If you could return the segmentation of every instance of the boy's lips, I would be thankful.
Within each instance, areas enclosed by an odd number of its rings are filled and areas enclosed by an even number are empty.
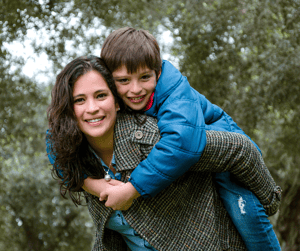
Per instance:
[[[141,95],[143,96],[133,97],[129,97],[127,98],[131,101],[130,102],[134,103],[138,103],[142,102],[145,98],[146,95]]]

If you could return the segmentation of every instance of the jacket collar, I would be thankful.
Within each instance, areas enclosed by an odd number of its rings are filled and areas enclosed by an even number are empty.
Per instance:
[[[146,122],[142,124],[137,124],[137,118],[142,120],[145,119],[145,115],[136,114],[136,117],[132,115],[125,113],[119,113],[117,119],[115,127],[114,140],[114,150],[116,165],[116,171],[120,172],[121,171],[134,169],[145,157],[141,150],[141,145],[154,145],[159,139],[159,134],[157,128],[157,123],[155,119],[147,116]]]

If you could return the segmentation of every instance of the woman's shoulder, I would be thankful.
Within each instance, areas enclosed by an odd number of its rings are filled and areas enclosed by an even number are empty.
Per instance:
[[[124,112],[119,112],[117,116],[116,127],[116,128],[121,127],[125,127],[129,130],[131,130],[133,128],[151,128],[155,130],[158,130],[157,123],[157,119],[151,116],[150,116],[140,113],[129,112],[123,111]]]
[[[142,138],[149,133],[154,134],[159,134],[159,130],[157,124],[157,119],[153,117],[144,114],[125,112],[120,112],[117,117],[117,119],[115,127],[115,136],[118,137],[127,137],[125,136],[133,137],[137,139]]]

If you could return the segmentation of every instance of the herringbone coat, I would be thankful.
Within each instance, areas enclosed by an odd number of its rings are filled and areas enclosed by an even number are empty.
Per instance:
[[[145,199],[141,197],[134,201],[129,210],[123,212],[125,218],[132,227],[157,250],[168,251],[181,250],[235,250],[239,251],[246,250],[245,246],[222,203],[215,186],[212,172],[230,171],[249,188],[254,191],[266,209],[269,215],[274,214],[278,209],[280,202],[280,190],[276,185],[257,150],[245,136],[235,133],[207,131],[207,145],[198,163],[192,167],[189,171],[153,198]],[[161,138],[154,118],[148,117],[144,124],[139,124],[134,116],[123,114],[118,116],[115,128],[115,150],[116,170],[122,173],[122,181],[127,181],[133,169],[137,166],[139,162],[146,158],[153,146]],[[126,244],[118,233],[105,228],[105,224],[113,209],[108,208],[95,196],[85,193],[89,210],[96,227],[96,237],[93,251],[107,250],[112,251],[127,250]]]

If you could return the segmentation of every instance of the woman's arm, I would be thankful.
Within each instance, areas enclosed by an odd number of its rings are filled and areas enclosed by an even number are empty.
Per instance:
[[[85,191],[89,193],[98,197],[100,197],[100,193],[104,191],[109,187],[112,186],[116,186],[124,183],[116,180],[112,180],[108,182],[103,179],[95,179],[89,178],[85,173],[83,176],[84,180],[84,184],[82,187]],[[50,164],[54,167],[56,157],[54,153],[52,151],[51,142],[47,136],[46,139],[46,150]],[[58,171],[62,177],[63,176],[63,172],[62,170],[58,170]],[[49,132],[50,133],[48,129],[46,133],[48,137]]]
[[[128,183],[122,183],[118,185],[114,186],[110,186],[103,190],[100,194],[100,201],[106,200],[105,206],[108,207],[112,208],[114,210],[128,210],[136,198],[140,197],[140,195],[134,187],[130,182],[126,182]]]
[[[84,184],[82,187],[85,191],[89,193],[98,197],[100,197],[100,193],[103,192],[105,192],[107,189],[113,187],[111,186],[116,186],[124,184],[123,182],[116,180],[113,179],[109,181],[109,182],[103,179],[93,179],[88,177],[84,180]],[[101,200],[107,200],[107,199],[103,194],[103,199]]]
[[[279,208],[281,196],[281,189],[276,184],[264,162],[260,153],[257,149],[247,137],[237,133],[222,132],[214,131],[207,131],[206,133],[207,143],[200,159],[190,170],[193,171],[220,172],[229,171],[250,190],[255,193],[255,194],[265,208],[269,216],[275,214]]]

